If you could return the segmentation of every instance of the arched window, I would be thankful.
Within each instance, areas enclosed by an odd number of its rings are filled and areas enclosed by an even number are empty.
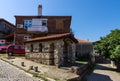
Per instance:
[[[64,42],[63,51],[65,53],[69,52],[68,51],[68,46],[67,42]]]
[[[42,52],[42,44],[40,42],[39,47],[39,52]]]
[[[33,52],[33,44],[31,44],[31,52]]]
[[[51,43],[50,46],[50,51],[53,52],[54,52],[54,43]]]

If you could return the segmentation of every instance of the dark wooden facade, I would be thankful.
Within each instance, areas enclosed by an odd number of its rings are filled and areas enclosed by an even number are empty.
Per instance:
[[[13,33],[14,35],[15,25],[11,24],[11,23],[4,19],[0,18],[0,39],[3,39],[7,41],[5,42],[9,44],[13,43],[14,37],[14,36]]]
[[[24,20],[31,20],[37,18],[35,19],[39,18],[37,19],[44,18],[48,19],[47,24],[48,30],[48,34],[55,34],[68,33],[70,32],[71,16],[15,16],[16,20],[16,27],[18,23],[19,24],[24,24]]]
[[[14,30],[15,26],[9,22],[4,19],[1,19],[0,17],[0,32],[6,35],[7,35],[11,34]],[[3,38],[4,38],[4,37],[3,36]]]

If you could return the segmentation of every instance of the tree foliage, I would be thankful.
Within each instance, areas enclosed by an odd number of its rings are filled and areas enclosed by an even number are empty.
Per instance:
[[[100,40],[101,41],[96,42],[94,45],[94,50],[95,48],[96,52],[107,58],[111,58],[110,57],[113,53],[118,45],[120,45],[120,29],[116,29],[114,30],[113,30],[109,33],[111,34],[106,35],[105,37],[101,37]]]
[[[118,45],[113,52],[111,56],[112,57],[110,58],[115,60],[113,61],[120,62],[120,45]]]

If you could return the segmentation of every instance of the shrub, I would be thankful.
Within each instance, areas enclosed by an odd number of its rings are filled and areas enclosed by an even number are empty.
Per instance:
[[[116,46],[115,50],[112,52],[111,59],[118,63],[120,63],[120,45]]]

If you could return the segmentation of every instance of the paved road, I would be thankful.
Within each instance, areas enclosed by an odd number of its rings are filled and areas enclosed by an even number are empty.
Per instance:
[[[1,60],[0,61],[0,81],[42,81],[37,78],[30,76],[30,74],[28,74],[21,70],[5,62]]]
[[[120,75],[114,71],[115,70],[110,68],[110,64],[97,64],[93,72],[87,79],[87,81],[120,81]]]

